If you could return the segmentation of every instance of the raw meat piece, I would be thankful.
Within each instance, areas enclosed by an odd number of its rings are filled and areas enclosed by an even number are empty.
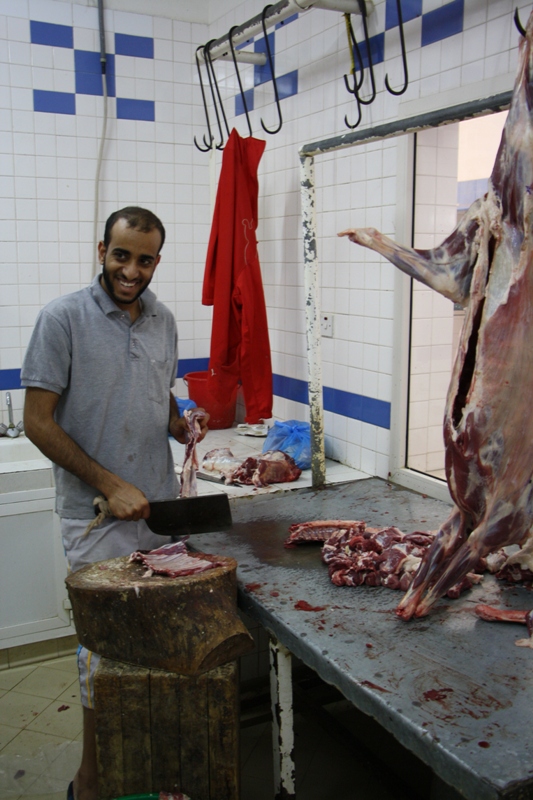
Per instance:
[[[236,459],[228,448],[213,449],[205,455],[202,464],[202,468],[208,471],[221,472],[225,477],[225,484],[237,483],[259,487],[263,487],[269,484],[294,481],[300,476],[301,472],[291,457],[281,451],[270,451],[254,456],[249,456],[243,461]]]
[[[530,399],[533,393],[533,348],[531,344],[533,311],[532,196],[533,182],[533,12],[520,44],[519,65],[511,105],[486,195],[473,204],[453,233],[435,250],[414,250],[400,246],[373,229],[348,230],[340,234],[385,256],[404,272],[467,309],[447,397],[444,424],[447,482],[455,505],[448,519],[444,522],[396,613],[404,619],[428,614],[434,603],[476,566],[482,557],[507,544],[522,544],[529,535],[533,517],[533,417]]]
[[[222,565],[222,562],[205,560],[200,554],[189,554],[184,540],[168,544],[149,552],[137,551],[131,554],[129,561],[137,561],[142,563],[147,567],[147,571],[142,577],[148,577],[154,574],[162,574],[171,577],[179,577],[204,572]]]
[[[186,422],[189,435],[189,439],[186,445],[184,461],[181,476],[181,487],[180,496],[185,497],[197,496],[197,482],[196,473],[198,469],[198,462],[196,450],[196,445],[201,433],[201,429],[199,420],[205,418],[205,412],[201,409],[195,408],[193,409],[185,410],[183,415]]]
[[[350,530],[354,533],[363,533],[365,528],[365,523],[357,521],[335,520],[316,520],[302,523],[295,523],[289,527],[290,536],[285,540],[285,547],[289,548],[301,543],[312,542],[325,542],[334,533],[340,530]]]
[[[494,621],[513,622],[526,624],[528,630],[529,638],[525,639],[520,639],[515,642],[517,646],[533,648],[533,610],[529,611],[514,610],[508,609],[499,609],[486,605],[481,604],[476,606],[474,610],[477,616],[486,621]]]
[[[252,477],[252,482],[255,487],[263,487],[272,483],[291,482],[299,478],[301,474],[301,470],[296,464],[293,458],[282,451],[276,450],[263,453],[258,460],[256,469]]]
[[[184,794],[180,792],[176,792],[172,793],[160,791],[158,800],[190,800],[189,796]]]

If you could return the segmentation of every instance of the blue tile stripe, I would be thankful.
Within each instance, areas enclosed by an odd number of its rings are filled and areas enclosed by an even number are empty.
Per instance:
[[[30,20],[30,39],[32,44],[69,48],[74,51],[74,64],[75,94],[38,90],[33,91],[34,112],[43,112],[76,115],[76,94],[103,96],[102,72],[99,52],[88,51],[73,49],[73,27]],[[116,81],[115,62],[116,56],[129,56],[154,59],[154,38],[115,33],[115,54],[106,54],[106,77],[107,95],[111,98],[116,96]],[[126,98],[117,98],[117,118],[155,122],[155,102],[151,100],[137,100]]]
[[[152,59],[154,58],[154,42],[153,38],[130,35],[118,33],[115,33],[115,54],[120,55],[131,56]]]
[[[43,112],[65,114],[75,115],[76,111],[75,94],[62,92],[39,90],[33,90],[33,99],[34,111],[39,112]]]
[[[75,80],[75,89],[77,94],[94,95],[99,96],[103,96],[102,75],[102,69],[99,52],[78,50],[74,50]],[[106,81],[108,97],[115,97],[115,56],[112,54],[106,54]]]
[[[463,31],[464,8],[464,0],[453,0],[449,3],[422,16],[422,39],[421,43],[422,47],[442,40]]]
[[[5,391],[21,389],[20,376],[21,369],[4,369],[0,371],[0,391]]]
[[[30,20],[30,40],[32,44],[38,44],[52,46],[56,47],[73,48],[73,28],[70,26],[48,23],[38,21]]]
[[[355,419],[384,428],[390,429],[390,403],[372,398],[324,386],[323,393],[323,400],[324,410]]]
[[[117,119],[141,120],[155,122],[155,102],[148,100],[142,100],[122,98],[117,98],[116,103],[116,111]]]
[[[384,428],[390,429],[390,403],[348,392],[324,386],[323,393],[324,410]],[[274,395],[308,405],[308,382],[280,375],[273,374],[273,391]],[[188,372],[207,371],[209,362],[209,358],[195,358],[193,359],[180,359],[178,363],[177,377],[182,379]],[[0,371],[0,391],[16,390],[21,388],[20,377],[20,369],[5,369]]]

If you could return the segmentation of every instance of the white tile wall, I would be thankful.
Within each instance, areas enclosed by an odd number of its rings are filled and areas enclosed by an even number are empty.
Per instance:
[[[96,8],[57,0],[0,0],[0,232],[3,262],[0,266],[0,370],[19,367],[38,309],[50,299],[83,286],[91,279],[94,179],[103,108],[102,98],[76,95],[76,117],[33,112],[33,88],[74,91],[73,51],[30,44],[29,19],[74,26],[74,47],[98,50]],[[259,13],[263,4],[258,0],[238,2],[210,26],[106,9],[107,48],[114,53],[114,32],[155,37],[155,60],[116,58],[116,87],[118,96],[156,100],[156,123],[116,120],[111,101],[100,187],[99,229],[110,212],[124,204],[148,205],[164,219],[168,238],[154,283],[155,291],[177,316],[182,358],[206,357],[209,352],[211,310],[200,305],[204,262],[210,227],[210,158],[193,147],[193,135],[201,139],[205,127],[194,57],[195,48]],[[298,148],[303,143],[345,133],[344,116],[355,119],[355,101],[345,92],[342,77],[350,68],[342,15],[314,9],[276,32],[276,74],[298,70],[299,94],[282,101],[283,129],[274,137],[262,133],[260,118],[271,127],[277,118],[271,85],[257,87],[251,121],[254,134],[268,142],[260,167],[259,248],[268,312],[274,372],[307,381]],[[393,328],[393,268],[373,253],[336,238],[336,232],[350,226],[375,226],[395,237],[397,152],[395,139],[336,152],[316,159],[318,226],[322,309],[334,315],[334,339],[323,339],[323,372],[325,385],[392,402]],[[411,82],[401,99],[383,92],[384,74],[397,86],[401,78],[397,30],[386,33],[386,65],[377,65],[378,96],[373,106],[363,108],[363,127],[402,116],[402,104],[505,73],[515,67],[517,35],[512,22],[512,0],[465,2],[465,32],[421,49],[421,19],[405,24]],[[412,455],[425,460],[425,469],[438,450],[436,412],[445,388],[439,378],[447,357],[450,311],[439,306],[439,299],[423,288],[415,295],[416,328],[423,341],[413,358],[411,418],[430,427],[412,427]],[[435,143],[452,135],[448,128],[429,133],[419,156],[421,205],[417,214],[418,246],[433,246],[434,240],[427,233],[435,221],[443,236],[453,228],[453,144],[438,158]],[[325,416],[327,455],[382,477],[388,475],[389,431],[327,412]],[[217,62],[216,69],[229,123],[247,136],[245,117],[234,118],[233,97],[238,89],[233,64]],[[273,407],[276,418],[309,418],[306,406],[277,397]],[[370,32],[384,30],[385,0],[376,0]],[[253,67],[242,65],[241,74],[245,88],[253,87]],[[423,13],[446,4],[443,0],[424,0]],[[441,309],[437,324],[424,315],[429,307]],[[22,392],[13,392],[16,411],[20,415]],[[215,173],[219,172],[221,156],[217,151]],[[354,16],[355,34],[360,37],[360,25]],[[5,400],[0,398],[0,412],[5,416]]]

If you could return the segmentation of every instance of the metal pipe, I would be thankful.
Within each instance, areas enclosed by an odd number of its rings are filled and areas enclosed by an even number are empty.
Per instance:
[[[361,14],[357,0],[280,0],[271,6],[265,16],[265,22],[267,29],[275,26],[296,13],[301,13],[315,7],[345,13]],[[243,23],[233,27],[233,45],[239,45],[263,32],[262,15],[261,13]],[[229,40],[229,33],[214,41],[209,53],[213,60],[224,57],[231,56]],[[373,9],[373,3],[367,3],[368,14]]]
[[[301,157],[301,191],[304,258],[304,278],[308,363],[311,451],[312,486],[317,487],[324,485],[326,477],[323,417],[321,341],[318,266],[316,239],[317,239],[314,166],[314,159],[310,157]]]
[[[251,64],[259,66],[264,66],[267,62],[267,57],[265,53],[261,52],[255,52],[243,50],[236,50],[235,55],[236,59],[238,62]],[[220,55],[217,60],[224,61],[233,61],[232,56],[230,52]]]
[[[512,95],[512,90],[495,95],[428,112],[411,117],[348,133],[328,139],[306,144],[299,149],[300,158],[310,157],[349,147],[355,144],[360,144],[389,138],[404,134],[458,122],[462,120],[484,115],[509,108]]]

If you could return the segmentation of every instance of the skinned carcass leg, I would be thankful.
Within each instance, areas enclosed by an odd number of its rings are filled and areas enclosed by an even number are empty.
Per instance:
[[[424,593],[428,587],[436,583],[445,568],[450,556],[464,541],[467,534],[463,516],[458,508],[454,508],[448,518],[438,532],[433,543],[426,552],[410,586],[396,610],[397,615],[407,620],[414,615],[419,616],[417,609]]]

